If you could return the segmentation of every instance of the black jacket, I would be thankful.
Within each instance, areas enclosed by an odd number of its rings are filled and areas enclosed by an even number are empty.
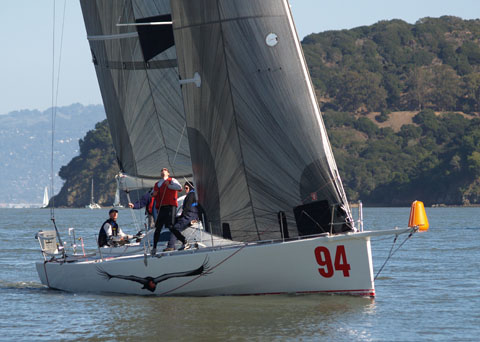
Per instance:
[[[110,237],[109,236],[108,237],[106,232],[103,228],[106,223],[110,224],[112,227],[112,235],[114,236],[118,235],[118,226],[117,222],[110,218],[104,222],[101,227],[99,233],[98,239],[98,243],[99,247],[104,247],[102,246],[108,245],[108,241]]]
[[[199,217],[198,212],[198,204],[196,200],[195,193],[196,192],[192,189],[186,196],[183,202],[182,211],[182,215],[180,216],[187,218],[191,220],[198,220]]]

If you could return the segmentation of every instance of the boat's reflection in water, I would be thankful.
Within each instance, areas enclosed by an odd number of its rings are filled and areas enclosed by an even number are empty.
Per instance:
[[[375,299],[337,295],[316,295],[229,296],[196,298],[190,297],[173,297],[169,298],[126,296],[94,296],[109,305],[104,309],[111,312],[104,317],[109,317],[120,329],[104,329],[103,337],[121,341],[129,340],[133,335],[141,341],[158,339],[214,341],[219,340],[286,340],[290,339],[301,340],[345,340],[349,338],[368,340],[368,327],[360,318],[375,312]]]

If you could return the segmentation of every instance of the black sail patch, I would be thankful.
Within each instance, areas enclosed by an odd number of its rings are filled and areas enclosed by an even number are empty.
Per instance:
[[[174,46],[174,38],[172,25],[141,25],[136,27],[138,32],[141,46],[145,62],[147,62],[159,54]],[[135,23],[145,23],[168,22],[172,21],[171,15],[166,15],[156,16],[137,19]]]

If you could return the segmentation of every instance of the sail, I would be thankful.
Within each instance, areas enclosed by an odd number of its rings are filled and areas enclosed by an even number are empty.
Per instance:
[[[171,20],[169,0],[81,0],[82,10],[95,68],[109,124],[113,142],[121,171],[132,176],[158,179],[162,168],[167,167],[173,175],[180,177],[192,174],[189,148],[186,135],[185,118],[178,75],[176,54],[171,25],[151,25],[151,23],[167,22]]]
[[[48,188],[49,187],[45,187],[44,192],[43,201],[42,203],[42,207],[45,208],[47,207],[49,203]]]
[[[120,199],[120,190],[117,182],[117,188],[115,194],[113,206],[116,207],[117,207],[121,206]]]
[[[331,149],[287,0],[171,0],[175,42],[181,79],[200,78],[200,82],[183,84],[182,89],[194,176],[199,202],[203,207],[213,233],[220,234],[228,227],[234,240],[247,241],[280,238],[281,234],[278,215],[283,211],[285,219],[279,219],[289,227],[284,236],[292,237],[328,231],[340,232],[352,229],[351,213]]]

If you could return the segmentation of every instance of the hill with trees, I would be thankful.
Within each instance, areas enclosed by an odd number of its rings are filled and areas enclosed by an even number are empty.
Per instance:
[[[406,206],[416,199],[423,200],[426,205],[440,204],[457,205],[480,204],[480,20],[466,20],[449,16],[438,18],[423,18],[413,25],[400,20],[382,21],[376,24],[348,30],[324,32],[307,36],[302,43],[342,179],[350,201],[362,200],[366,205],[389,206]],[[118,171],[106,123],[102,122],[80,144],[80,156],[73,159],[59,174],[66,182],[55,203],[66,206],[82,206],[89,203],[90,179],[95,177],[101,204],[112,204],[114,191],[114,176]]]
[[[479,112],[480,90],[480,20],[463,20],[456,17],[445,16],[440,18],[423,18],[413,25],[400,20],[382,21],[374,25],[355,28],[350,30],[332,31],[309,35],[303,39],[303,47],[314,83],[324,108],[328,109],[358,113],[374,112],[403,111],[421,110],[429,108],[439,111],[460,111],[468,113]]]
[[[115,175],[119,172],[118,166],[112,144],[112,140],[108,126],[107,119],[96,124],[95,129],[88,131],[84,138],[79,140],[79,155],[75,157],[66,165],[60,168],[59,175],[65,182],[60,192],[50,201],[50,205],[54,204],[57,207],[83,207],[90,203],[91,191],[91,181],[94,180],[94,191],[93,195],[96,202],[103,206],[111,206],[113,202],[116,189]]]

